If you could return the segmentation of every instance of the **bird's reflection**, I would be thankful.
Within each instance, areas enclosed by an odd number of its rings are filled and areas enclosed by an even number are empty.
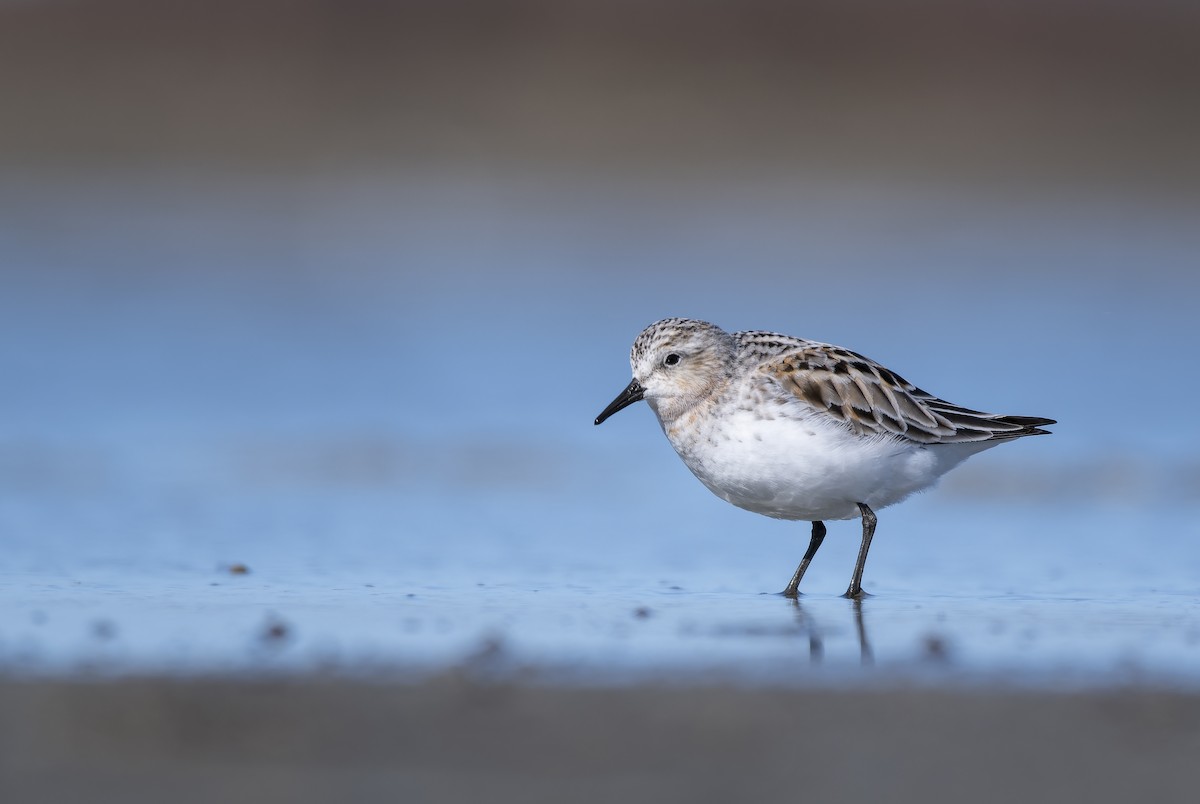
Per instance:
[[[824,655],[824,631],[798,598],[789,598],[788,602],[794,608],[801,632],[808,635],[810,661],[814,664],[820,663]],[[851,600],[850,604],[854,623],[854,629],[860,650],[860,659],[863,666],[874,665],[874,656],[867,633],[863,600]]]

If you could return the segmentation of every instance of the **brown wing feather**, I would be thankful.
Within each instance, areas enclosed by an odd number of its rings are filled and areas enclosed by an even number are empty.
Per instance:
[[[1047,433],[1038,426],[1055,423],[1049,419],[989,414],[954,405],[931,395],[879,364],[852,351],[810,343],[769,360],[762,366],[787,390],[819,411],[827,413],[862,435],[893,435],[920,443],[955,443],[1002,439]]]

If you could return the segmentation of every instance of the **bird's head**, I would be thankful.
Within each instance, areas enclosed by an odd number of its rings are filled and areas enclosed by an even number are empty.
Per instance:
[[[649,325],[634,341],[630,357],[633,380],[594,421],[599,424],[618,411],[644,398],[662,421],[672,420],[714,392],[729,377],[735,349],[732,337],[714,324],[692,319],[668,318]]]

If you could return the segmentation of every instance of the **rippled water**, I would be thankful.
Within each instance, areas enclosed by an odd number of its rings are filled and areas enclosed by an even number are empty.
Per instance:
[[[0,672],[438,671],[449,667],[602,679],[720,676],[756,681],[955,677],[1040,683],[1200,682],[1200,550],[1197,516],[1200,430],[1186,403],[1195,396],[1196,237],[1186,208],[1128,209],[1118,201],[987,202],[931,189],[755,186],[656,195],[518,182],[498,188],[392,179],[226,184],[182,178],[57,184],[13,179],[4,191],[0,243],[5,288],[0,307]],[[642,405],[595,429],[590,420],[628,380],[627,347],[642,325],[667,314],[706,317],[729,328],[770,328],[843,344],[882,361],[929,390],[966,405],[1060,419],[1054,433],[977,456],[936,490],[883,513],[864,584],[874,595],[859,606],[841,599],[857,549],[858,523],[833,523],[798,604],[776,597],[807,544],[807,526],[751,516],[716,500],[684,470]]]

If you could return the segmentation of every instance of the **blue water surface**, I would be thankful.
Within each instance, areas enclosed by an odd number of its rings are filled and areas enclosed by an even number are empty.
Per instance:
[[[491,671],[594,680],[726,677],[755,682],[956,678],[1043,684],[1156,682],[1200,685],[1200,470],[1193,310],[1198,291],[1196,209],[1183,202],[970,192],[945,186],[850,186],[798,177],[738,185],[632,187],[559,177],[312,176],[288,179],[178,175],[79,179],[11,176],[0,192],[0,373],[0,671],[20,674]],[[707,318],[729,329],[766,328],[841,344],[876,358],[928,390],[969,407],[1059,419],[1054,435],[1005,446],[973,459],[933,491],[881,513],[861,606],[841,599],[857,551],[858,523],[834,523],[797,604],[777,596],[807,544],[807,525],[759,518],[713,498],[676,459],[644,405],[593,428],[592,418],[629,380],[628,345],[645,324],[670,314]]]

